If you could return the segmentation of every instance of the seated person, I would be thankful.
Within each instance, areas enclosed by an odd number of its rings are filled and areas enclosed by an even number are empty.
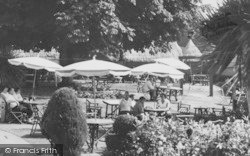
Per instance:
[[[119,115],[128,114],[130,114],[131,110],[131,100],[129,98],[129,93],[130,92],[126,91],[123,98],[122,99],[119,106]]]
[[[167,98],[166,94],[164,94],[162,93],[157,101],[157,108],[165,108],[169,110],[171,108],[169,107],[171,103],[170,104],[170,100]]]
[[[20,103],[24,101],[23,97],[22,97],[20,88],[16,88],[13,93],[14,98]]]
[[[161,85],[161,80],[158,78],[157,77],[155,84],[156,87],[160,87]]]
[[[10,94],[9,94],[8,90],[10,90],[6,87],[5,86],[2,92],[1,91],[1,96],[2,94],[4,98],[7,103],[8,104],[9,104],[11,109],[19,105],[19,102]]]
[[[170,110],[170,105],[171,103],[168,99],[166,95],[167,94],[161,94],[159,99],[157,101],[157,108],[166,109],[166,112],[162,114],[163,113],[157,115],[161,115],[165,114],[166,115],[171,113]]]
[[[10,107],[12,110],[13,111],[20,111],[27,114],[28,118],[29,118],[28,122],[31,122],[31,119],[30,118],[32,117],[33,113],[31,105],[23,102],[19,103],[17,100],[18,99],[15,99],[14,95],[15,93],[14,88],[9,88],[7,93],[4,94],[7,95],[6,100],[7,103],[10,103]]]
[[[133,108],[135,106],[136,102],[134,98],[134,95],[132,93],[130,96],[129,94],[129,98],[131,101],[131,108]]]
[[[144,103],[146,99],[144,98],[146,97],[140,97],[136,104],[135,105],[133,109],[133,110],[132,114],[138,118],[140,120],[142,120],[144,115]]]
[[[161,92],[159,88],[161,85],[161,80],[158,78],[160,77],[156,78],[155,84],[156,90],[156,98],[160,95],[160,91]]]
[[[148,81],[146,81],[144,85],[142,87],[142,91],[145,95],[145,96],[147,99],[147,100],[151,99],[149,100],[155,100],[156,98],[156,90],[153,84],[154,82],[153,77],[150,76]],[[146,97],[148,97],[148,93],[150,97],[148,98]]]

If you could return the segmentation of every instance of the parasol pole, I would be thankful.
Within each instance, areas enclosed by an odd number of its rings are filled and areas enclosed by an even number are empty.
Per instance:
[[[201,61],[201,74],[203,74],[203,61]]]
[[[35,86],[36,80],[37,70],[35,70],[34,73],[33,85],[32,90],[32,97],[34,97],[35,90]]]
[[[96,93],[95,82],[95,78],[93,75],[92,79],[93,93],[94,98],[94,102],[95,108],[94,107],[95,118],[96,120],[96,106],[97,108],[96,103]]]

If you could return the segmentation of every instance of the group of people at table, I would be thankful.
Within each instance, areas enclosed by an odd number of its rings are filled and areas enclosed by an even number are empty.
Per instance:
[[[27,120],[23,122],[32,123],[33,111],[31,104],[27,103],[23,98],[21,94],[20,88],[15,88],[17,89],[11,88],[5,86],[1,88],[1,96],[9,106],[12,111],[21,112],[27,114],[27,119],[24,120]]]
[[[159,77],[152,76],[150,75],[145,83],[142,85],[141,90],[144,95],[144,97],[148,100],[152,101],[156,101],[158,96],[160,95],[162,90],[159,88],[163,86],[165,87],[169,87],[169,80],[168,78],[164,78],[164,80],[162,77],[162,81]]]
[[[140,97],[139,100],[135,101],[134,99],[134,95],[132,93],[130,96],[128,91],[126,91],[120,103],[119,108],[119,115],[128,114],[136,116],[139,120],[143,119],[145,111],[145,107],[144,104],[146,100],[147,99],[143,96]],[[156,108],[160,108],[165,110],[164,116],[165,115],[169,115],[170,113],[170,102],[167,98],[166,94],[163,94],[163,93],[158,97],[157,101],[157,105]]]

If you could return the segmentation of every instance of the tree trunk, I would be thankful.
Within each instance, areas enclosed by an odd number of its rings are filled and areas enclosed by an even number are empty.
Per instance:
[[[72,57],[72,53],[70,53],[70,50],[68,41],[64,40],[61,45],[60,48],[60,59],[59,61],[62,66],[66,66],[66,65],[70,64],[71,61],[69,60],[73,59],[69,57]]]
[[[248,110],[248,116],[250,119],[250,114],[249,116],[250,110],[250,59],[249,61],[250,57],[250,54],[247,59],[248,59],[247,64],[247,96]]]

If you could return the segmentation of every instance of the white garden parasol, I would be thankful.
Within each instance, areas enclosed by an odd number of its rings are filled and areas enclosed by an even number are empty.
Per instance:
[[[37,70],[45,69],[46,70],[50,72],[54,72],[59,69],[63,67],[56,63],[43,58],[37,57],[23,57],[21,58],[9,59],[8,62],[13,65],[20,66],[25,66],[26,68],[33,69],[35,70],[33,83],[32,96],[34,96],[36,75]]]
[[[158,58],[160,59],[156,59],[153,61],[160,63],[170,66],[177,69],[185,70],[189,70],[190,68],[188,65],[178,59],[174,58]]]
[[[131,71],[133,75],[141,75],[146,73],[150,75],[155,75],[164,77],[168,76],[175,79],[180,79],[184,78],[184,73],[172,67],[157,63],[149,63],[151,64],[146,64],[133,68]]]
[[[96,60],[94,55],[92,60],[85,61],[74,63],[70,65],[66,66],[61,69],[56,71],[56,74],[63,77],[72,77],[78,75],[86,76],[89,77],[93,77],[93,80],[92,78],[93,83],[93,87],[94,99],[95,101],[95,85],[94,81],[95,79],[94,77],[97,76],[103,76],[108,75],[113,73],[111,72],[117,72],[121,75],[124,71],[125,74],[129,74],[130,73],[126,73],[131,70],[131,69],[122,65],[107,61],[100,60]]]
[[[74,63],[64,67],[63,68],[56,71],[57,75],[64,77],[72,77],[76,75],[80,75],[89,77],[92,76],[104,76],[110,74],[112,74],[112,72],[119,72],[120,75],[123,71],[126,75],[127,74],[126,72],[130,71],[130,68],[126,67],[122,65],[111,62],[100,60],[96,60],[94,56],[92,60],[85,61]]]

